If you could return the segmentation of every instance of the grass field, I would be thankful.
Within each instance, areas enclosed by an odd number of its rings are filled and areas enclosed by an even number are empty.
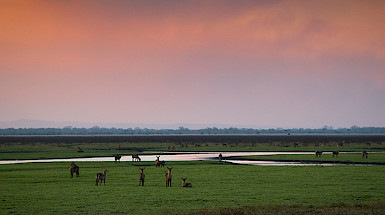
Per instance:
[[[368,158],[362,158],[362,153],[340,153],[338,157],[333,157],[331,153],[327,153],[329,154],[324,154],[323,153],[321,157],[317,157],[313,154],[293,155],[258,155],[252,156],[234,157],[231,159],[252,160],[261,160],[284,161],[292,161],[313,162],[330,162],[353,163],[372,163],[385,164],[385,153],[369,153]]]
[[[314,166],[281,166],[277,167],[236,165],[214,162],[205,162],[168,162],[168,166],[173,166],[173,178],[172,187],[166,187],[164,179],[166,168],[155,168],[154,162],[142,162],[138,163],[126,162],[117,163],[111,162],[81,162],[77,163],[80,167],[80,177],[71,178],[68,170],[70,163],[35,163],[0,165],[0,202],[0,214],[171,214],[191,213],[196,214],[246,214],[261,213],[265,214],[292,213],[316,213],[381,214],[385,214],[385,172],[383,166],[334,166],[330,167]],[[95,186],[95,173],[100,172],[106,167],[109,172],[105,186]],[[145,167],[146,181],[144,187],[139,187],[139,169],[138,165]],[[193,184],[193,188],[181,188],[181,177],[188,177],[187,181]]]
[[[0,160],[31,159],[60,158],[88,157],[101,156],[111,156],[115,154],[119,154],[128,155],[136,153],[142,153],[146,151],[168,151],[173,152],[196,151],[206,152],[211,151],[216,152],[223,151],[314,151],[318,150],[327,151],[355,151],[359,152],[366,151],[385,151],[385,145],[371,144],[370,146],[365,143],[347,143],[339,147],[337,143],[330,143],[323,145],[314,146],[314,144],[300,144],[294,145],[294,143],[237,143],[225,144],[225,146],[221,143],[183,143],[166,143],[162,142],[140,143],[128,143],[126,142],[120,143],[40,143],[30,142],[32,143],[0,143]],[[81,148],[84,152],[78,154],[78,148]]]

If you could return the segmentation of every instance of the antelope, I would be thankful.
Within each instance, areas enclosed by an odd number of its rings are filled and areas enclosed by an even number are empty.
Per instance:
[[[160,156],[156,156],[156,158],[155,163],[156,167],[160,166],[160,161],[159,160]]]
[[[339,153],[339,151],[333,151],[332,154],[333,158],[334,156],[338,157]]]
[[[163,160],[159,162],[159,165],[162,167],[166,166],[165,165],[165,161]]]
[[[96,185],[98,185],[100,181],[100,185],[101,184],[103,180],[105,186],[105,181],[107,176],[108,170],[106,169],[104,169],[103,174],[101,173],[97,173],[96,176]]]
[[[315,153],[316,157],[321,157],[321,156],[323,152],[321,151],[316,151]]]
[[[132,161],[141,161],[141,160],[138,154],[133,154],[132,157]]]
[[[114,155],[115,161],[115,162],[119,161],[120,163],[121,155]]]
[[[368,158],[368,152],[367,151],[363,151],[362,154],[362,158]]]
[[[139,187],[140,185],[144,186],[145,174],[143,173],[144,169],[145,168],[138,168],[140,169],[139,178]]]
[[[168,171],[165,175],[166,187],[171,186],[171,182],[172,178],[171,169],[172,171],[173,167],[171,168],[166,167],[168,168]]]
[[[73,162],[72,162],[69,169],[71,175],[71,179],[73,177],[73,173],[75,172],[77,177],[78,175],[79,177],[79,167]]]
[[[188,178],[183,178],[185,179],[181,178],[182,180],[182,187],[192,187],[192,184],[191,183],[187,183],[184,181]]]

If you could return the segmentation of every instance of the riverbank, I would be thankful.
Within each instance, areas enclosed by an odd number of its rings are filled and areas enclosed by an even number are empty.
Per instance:
[[[330,152],[325,154],[320,157],[316,157],[313,152],[313,154],[287,154],[265,155],[238,156],[232,156],[225,158],[228,160],[256,161],[264,161],[287,162],[294,162],[306,164],[344,164],[349,165],[347,164],[356,165],[385,165],[385,152],[378,152],[374,153],[374,152],[368,154],[368,158],[363,158],[361,153],[341,153],[337,156],[333,156]]]
[[[122,155],[143,154],[150,152],[178,153],[187,152],[273,152],[277,151],[286,152],[302,152],[327,151],[362,152],[362,151],[377,152],[385,151],[385,145],[380,141],[370,143],[368,138],[356,143],[320,142],[325,140],[321,138],[329,138],[328,136],[324,137],[323,136],[311,143],[303,142],[290,142],[290,138],[283,139],[282,142],[274,142],[264,137],[261,139],[240,139],[242,142],[231,142],[233,137],[221,136],[223,142],[195,142],[194,139],[184,139],[184,142],[167,142],[169,137],[163,137],[162,142],[87,142],[94,140],[102,141],[96,137],[91,137],[94,139],[66,139],[66,137],[59,137],[51,140],[59,142],[35,142],[46,140],[39,137],[36,140],[31,137],[20,143],[17,138],[8,137],[0,143],[0,160],[49,159],[87,157],[111,157],[118,154]],[[244,141],[268,141],[266,142],[243,142]],[[72,141],[86,141],[86,142],[70,142]],[[114,137],[110,137],[112,141]]]

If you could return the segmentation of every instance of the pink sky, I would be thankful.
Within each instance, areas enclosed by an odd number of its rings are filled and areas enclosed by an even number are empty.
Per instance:
[[[10,0],[0,0],[0,121],[10,121],[22,118],[57,121],[118,122],[143,123],[208,123],[259,126],[286,127],[320,127],[327,125],[338,127],[363,126],[385,126],[385,1],[267,1],[130,1],[84,0],[80,1]]]

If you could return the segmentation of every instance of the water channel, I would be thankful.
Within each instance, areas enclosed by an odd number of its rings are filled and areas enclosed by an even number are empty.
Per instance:
[[[236,164],[254,165],[273,166],[296,166],[321,165],[318,163],[286,162],[284,161],[257,161],[239,160],[225,159],[229,157],[240,156],[263,155],[295,154],[314,154],[314,152],[193,152],[174,153],[150,152],[146,153],[154,153],[150,155],[140,155],[141,161],[155,161],[156,156],[160,156],[160,160],[169,161],[198,161],[211,160],[213,161],[218,160],[218,155],[221,153],[224,161]],[[30,163],[37,163],[60,162],[97,162],[114,161],[114,157],[92,157],[90,158],[77,158],[55,159],[47,159],[25,160],[6,160],[0,161],[0,164],[7,164]],[[121,161],[132,161],[131,155],[126,155],[121,157]],[[325,163],[320,164],[326,166],[337,165],[345,165],[347,164]]]

